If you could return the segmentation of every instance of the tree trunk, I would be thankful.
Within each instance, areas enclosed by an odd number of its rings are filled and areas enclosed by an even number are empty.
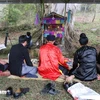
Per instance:
[[[67,23],[65,29],[66,27],[65,31],[66,29],[65,33],[64,42],[65,51],[62,52],[66,52],[66,55],[68,52],[69,56],[73,56],[73,54],[79,46],[78,43],[78,35],[76,34],[75,33],[71,27],[70,28],[70,24]]]
[[[94,22],[96,15],[96,6],[95,9],[94,15],[92,21],[93,22]]]

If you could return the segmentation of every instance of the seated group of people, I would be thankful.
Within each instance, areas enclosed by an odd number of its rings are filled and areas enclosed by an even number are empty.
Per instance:
[[[69,59],[65,58],[62,54],[62,53],[58,47],[54,45],[55,40],[55,36],[53,35],[48,35],[47,38],[47,43],[41,46],[39,52],[39,63],[38,67],[35,67],[32,63],[30,58],[29,55],[27,48],[27,39],[26,35],[21,35],[19,38],[19,43],[15,45],[13,45],[10,51],[9,58],[9,65],[8,69],[12,75],[22,76],[25,75],[29,74],[30,75],[36,75],[37,71],[43,78],[46,78],[52,80],[56,80],[57,78],[61,78],[65,80],[70,80],[74,78],[75,77],[83,81],[93,80],[97,78],[97,70],[98,70],[100,74],[100,68],[97,68],[97,61],[99,65],[100,63],[100,52],[98,56],[97,57],[97,53],[96,49],[87,45],[88,43],[88,39],[87,37],[83,32],[80,36],[79,42],[81,46],[75,53],[74,56],[73,65],[72,70],[67,64],[68,61],[69,63]],[[63,72],[66,70],[66,73]]]

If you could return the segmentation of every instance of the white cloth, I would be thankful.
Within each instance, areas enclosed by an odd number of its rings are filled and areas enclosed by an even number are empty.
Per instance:
[[[5,49],[7,47],[3,44],[0,44],[0,50]]]
[[[71,94],[74,99],[75,100],[100,100],[100,94],[99,94],[93,90],[85,86],[81,83],[77,83],[73,85],[74,86],[69,87],[67,91]]]

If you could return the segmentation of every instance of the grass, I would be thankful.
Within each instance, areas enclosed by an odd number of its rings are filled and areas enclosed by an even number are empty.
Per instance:
[[[60,83],[56,83],[56,87],[59,91],[60,89],[60,94],[54,96],[52,95],[46,94],[48,95],[44,94],[46,95],[43,94],[40,94],[40,92],[44,86],[44,85],[48,83],[50,81],[43,81],[29,80],[17,80],[9,79],[4,77],[0,77],[0,81],[1,79],[0,83],[3,83],[1,84],[0,84],[0,88],[1,90],[5,90],[8,86],[12,86],[14,89],[15,90],[17,89],[15,88],[23,87],[21,88],[28,87],[30,88],[30,92],[25,95],[24,95],[18,100],[72,100],[72,97],[71,99],[70,94],[69,96],[63,88],[62,89],[62,84]],[[0,98],[0,100],[15,100],[11,97],[9,97],[9,98],[4,95],[1,95]]]
[[[83,15],[82,14],[81,12],[80,14],[76,15],[76,19],[77,19],[75,22],[75,29],[74,27],[75,30],[80,32],[81,34],[82,32],[87,34],[87,36],[89,39],[89,44],[91,45],[95,45],[100,44],[100,22],[99,24],[100,20],[100,14],[99,13],[97,14],[95,19],[94,22],[91,22],[92,18],[93,17],[91,14],[91,17],[89,13],[86,13]],[[86,18],[80,18],[83,16],[83,17],[86,16]],[[88,22],[89,17],[91,20],[89,21]]]
[[[30,91],[26,94],[20,97],[18,100],[73,100],[71,96],[66,92],[62,86],[63,83],[60,83],[56,82],[56,89],[60,91],[60,93],[56,95],[44,94],[40,94],[40,92],[46,83],[47,85],[47,83],[51,81],[41,81],[37,80],[39,81],[35,80],[20,80],[14,79],[16,80],[12,79],[9,79],[5,77],[0,77],[0,90],[5,90],[7,87],[12,86],[14,90],[14,92],[17,88],[21,87],[22,88],[29,87],[30,89]],[[84,82],[82,83],[89,87],[93,89],[97,92],[100,93],[100,85],[98,81],[97,80],[89,82]],[[16,100],[12,97],[7,97],[4,95],[0,95],[0,100]]]

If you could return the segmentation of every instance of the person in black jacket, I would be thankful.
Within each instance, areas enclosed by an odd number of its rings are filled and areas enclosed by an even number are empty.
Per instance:
[[[97,70],[96,69],[97,65],[96,61],[97,63],[96,59],[97,53],[96,49],[90,46],[87,46],[88,42],[88,39],[86,35],[84,34],[86,33],[84,33],[80,34],[79,44],[80,43],[81,44],[81,48],[80,48],[75,52],[74,56],[73,67],[70,72],[70,75],[72,72],[75,76],[77,78],[83,81],[87,81],[96,79],[97,77]]]
[[[37,71],[37,68],[35,67],[33,67],[33,65],[30,59],[28,51],[26,47],[27,45],[27,40],[26,35],[21,35],[19,38],[19,44],[13,45],[10,51],[9,58],[9,69],[10,73],[14,75],[21,76],[28,74],[35,75]]]

